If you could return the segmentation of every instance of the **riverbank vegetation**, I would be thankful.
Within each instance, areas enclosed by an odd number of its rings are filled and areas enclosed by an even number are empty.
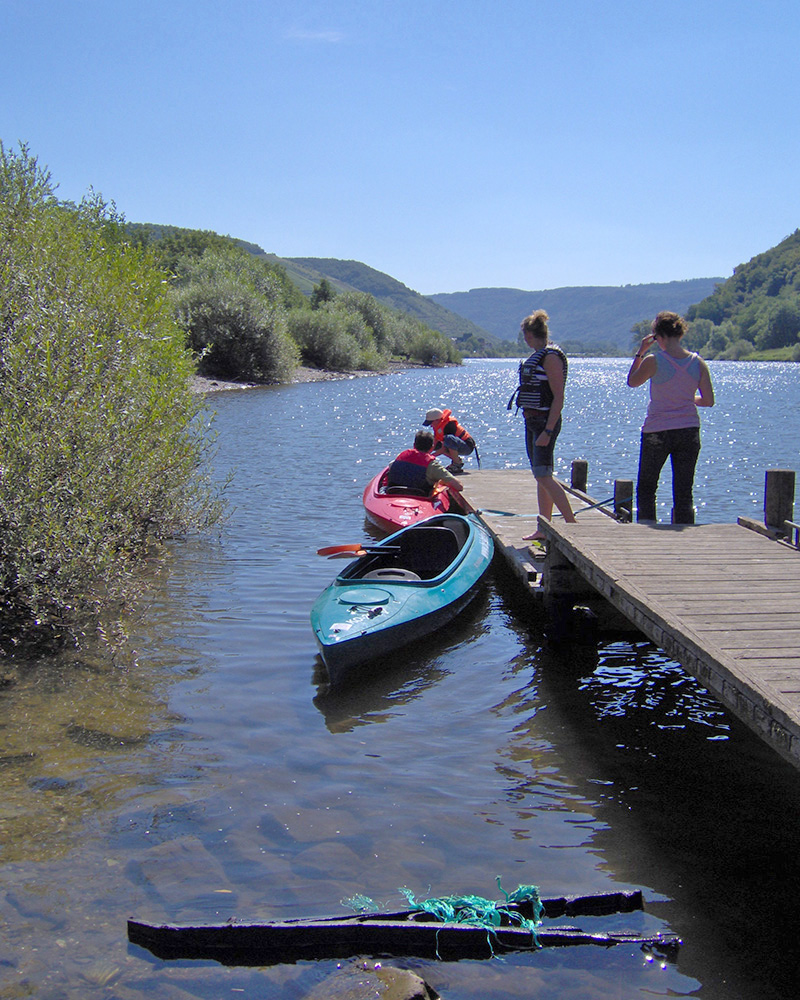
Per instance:
[[[250,250],[280,264],[294,284],[308,295],[312,295],[312,289],[324,282],[337,293],[365,293],[393,312],[417,321],[425,328],[437,331],[452,342],[462,356],[477,357],[516,356],[516,345],[493,336],[485,329],[476,325],[464,314],[458,314],[438,304],[432,297],[423,295],[394,278],[359,261],[330,258],[288,258],[267,254],[254,244],[242,244]]]
[[[773,360],[800,361],[800,229],[777,245],[736,268],[731,278],[717,286],[713,294],[689,308],[687,315],[690,325],[685,341],[687,347],[700,352],[704,357],[734,360]]]
[[[132,245],[114,208],[92,192],[78,205],[58,201],[49,174],[23,144],[15,153],[0,144],[0,604],[0,653],[8,655],[27,642],[39,646],[76,642],[90,629],[114,630],[137,593],[141,561],[167,536],[215,521],[221,510],[201,470],[209,441],[202,399],[189,390],[195,362],[177,323],[164,272],[147,251]]]
[[[361,293],[341,294],[322,281],[309,297],[297,288],[280,265],[259,258],[231,238],[208,232],[127,224],[114,207],[92,191],[78,204],[58,200],[51,177],[23,143],[14,151],[0,143],[0,604],[0,654],[80,642],[88,633],[121,634],[123,616],[138,595],[142,578],[139,567],[169,537],[216,522],[222,507],[203,471],[212,438],[202,396],[191,391],[193,375],[262,383],[290,381],[298,364],[341,370],[381,370],[396,358],[434,365],[461,361],[451,339]]]
[[[300,363],[321,369],[382,371],[393,360],[408,360],[430,365],[458,364],[462,358],[453,340],[412,316],[383,305],[371,293],[337,290],[332,283],[323,278],[305,295],[282,266],[263,253],[254,253],[236,240],[215,233],[133,223],[126,228],[131,239],[152,252],[171,277],[171,293],[177,319],[198,359],[198,373],[210,377],[265,382],[289,381],[293,367]]]

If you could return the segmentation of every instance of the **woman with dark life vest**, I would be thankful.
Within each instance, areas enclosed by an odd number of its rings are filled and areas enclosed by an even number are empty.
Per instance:
[[[442,481],[446,483],[449,489],[462,492],[463,486],[435,457],[432,452],[434,445],[434,434],[428,430],[419,430],[415,436],[413,449],[407,449],[400,453],[389,466],[387,481],[387,486],[403,486],[424,496],[429,495],[436,483]]]
[[[424,422],[424,426],[430,426],[434,435],[434,452],[442,452],[448,456],[451,463],[448,469],[451,473],[458,474],[463,471],[463,456],[471,454],[476,448],[475,441],[462,425],[453,417],[450,409],[433,408],[427,411]]]
[[[550,521],[554,505],[568,523],[572,523],[576,520],[566,493],[554,477],[554,446],[561,428],[567,370],[567,357],[558,346],[549,342],[548,314],[543,310],[537,310],[523,320],[521,328],[526,343],[533,352],[527,360],[520,364],[520,383],[516,394],[518,407],[524,409],[526,450],[536,482],[539,515]],[[537,541],[546,537],[537,529],[531,534],[523,537],[525,541]]]

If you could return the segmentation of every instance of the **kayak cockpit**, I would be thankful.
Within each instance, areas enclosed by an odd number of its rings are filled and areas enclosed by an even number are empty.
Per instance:
[[[464,519],[448,517],[440,521],[436,518],[408,528],[398,535],[395,544],[386,543],[384,551],[375,551],[350,566],[340,575],[340,579],[352,580],[359,579],[403,581],[429,581],[441,576],[458,560],[469,538],[470,526]]]

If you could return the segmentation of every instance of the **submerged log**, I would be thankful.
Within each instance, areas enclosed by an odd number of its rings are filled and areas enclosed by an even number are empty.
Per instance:
[[[441,922],[423,911],[401,911],[389,914],[355,914],[351,916],[293,920],[258,924],[236,923],[200,926],[154,925],[134,920],[127,921],[129,942],[145,947],[161,959],[211,959],[226,965],[255,966],[292,963],[302,960],[342,959],[365,954],[398,957],[409,956],[446,960],[488,958],[505,951],[534,950],[539,947],[588,944],[608,947],[620,944],[636,944],[672,957],[681,941],[673,935],[642,936],[635,933],[590,933],[576,927],[538,927],[536,933],[514,924],[494,928]],[[563,897],[541,900],[546,916],[602,915],[617,912],[629,912],[642,907],[641,892]],[[530,902],[506,906],[523,917]]]

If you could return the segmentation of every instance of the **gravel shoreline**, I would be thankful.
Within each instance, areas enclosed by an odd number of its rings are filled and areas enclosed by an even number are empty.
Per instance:
[[[288,384],[294,384],[320,381],[349,379],[359,377],[378,376],[415,368],[435,367],[408,361],[410,362],[389,362],[386,369],[378,371],[368,370],[341,371],[323,370],[302,366],[294,370],[292,379]],[[266,384],[280,384],[271,383],[238,382],[207,378],[195,375],[191,380],[191,387],[195,392],[208,393],[221,391],[242,390],[261,387]]]

